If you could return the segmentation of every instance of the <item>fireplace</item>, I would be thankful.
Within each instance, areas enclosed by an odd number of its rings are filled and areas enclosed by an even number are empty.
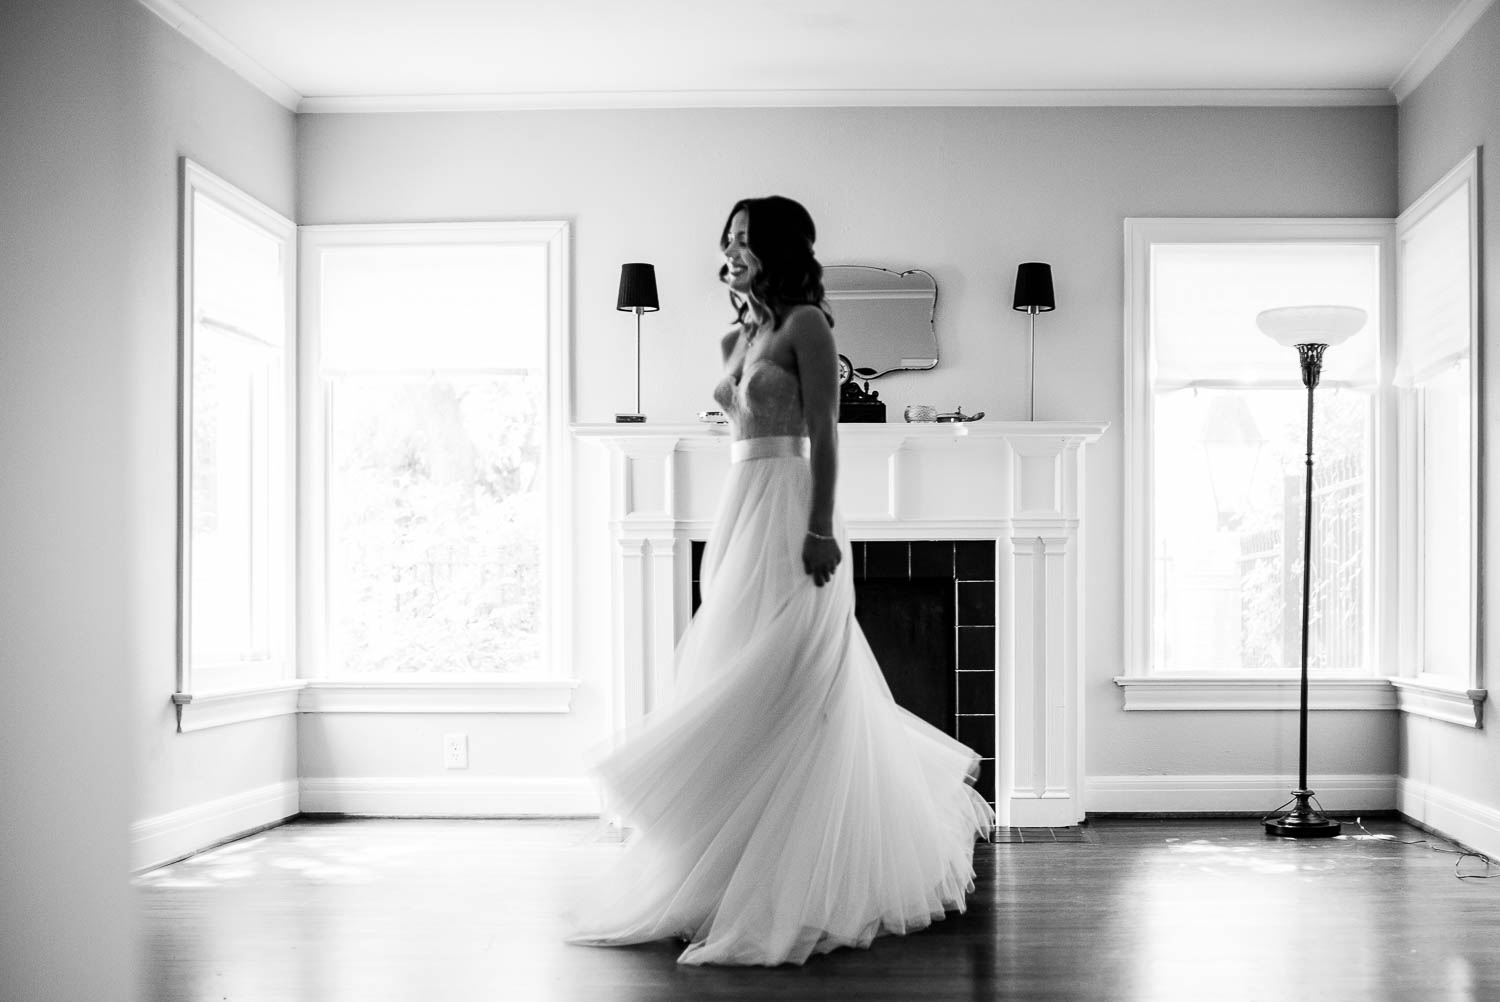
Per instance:
[[[979,789],[994,803],[1000,826],[1065,827],[1084,818],[1082,647],[1084,447],[1104,432],[1103,423],[985,422],[971,425],[840,425],[838,504],[852,540],[858,614],[899,702],[977,750],[984,759]],[[577,440],[599,446],[579,453],[609,482],[607,547],[584,556],[611,574],[611,696],[617,728],[649,711],[671,684],[675,646],[697,605],[696,574],[728,467],[728,437],[721,428],[679,425],[580,425],[572,429]]]
[[[852,541],[848,564],[854,577],[857,618],[897,702],[922,719],[975,749],[982,758],[976,788],[993,807],[995,800],[995,644],[996,638],[995,545],[993,540],[856,541]],[[691,541],[692,609],[696,613],[700,600],[698,585],[704,542]]]

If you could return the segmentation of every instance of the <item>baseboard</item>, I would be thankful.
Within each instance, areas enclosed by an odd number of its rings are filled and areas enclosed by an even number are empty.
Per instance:
[[[271,826],[299,813],[299,788],[297,780],[285,780],[136,822],[131,828],[131,867],[137,872],[163,865],[248,833]]]
[[[1401,778],[1397,785],[1397,802],[1399,811],[1414,822],[1451,841],[1494,858],[1500,859],[1500,810],[1440,789],[1419,780]]]
[[[587,778],[376,778],[304,778],[301,782],[301,809],[303,813],[393,817],[595,817],[601,813],[597,786]]]
[[[1296,786],[1296,777],[1239,775],[1157,775],[1149,776],[1091,776],[1086,779],[1086,810],[1091,814],[1118,813],[1271,813],[1290,798],[1290,793]],[[1397,778],[1388,774],[1311,776],[1310,782],[1318,801],[1327,812],[1397,810]]]

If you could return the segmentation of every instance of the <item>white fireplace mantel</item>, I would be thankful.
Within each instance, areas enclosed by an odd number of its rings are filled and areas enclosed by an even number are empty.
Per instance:
[[[1081,647],[1084,445],[1096,441],[1108,426],[1103,422],[979,422],[962,424],[841,424],[838,504],[852,540],[993,539],[997,542],[996,806],[1001,826],[1066,826],[1083,819]],[[573,426],[576,439],[597,444],[592,461],[608,462],[616,724],[625,725],[652,709],[672,680],[674,648],[691,615],[690,541],[707,538],[728,466],[728,429],[712,425],[586,424]]]

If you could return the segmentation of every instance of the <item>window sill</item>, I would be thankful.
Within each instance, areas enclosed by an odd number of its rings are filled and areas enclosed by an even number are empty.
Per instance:
[[[577,679],[545,679],[480,681],[332,680],[307,680],[298,702],[298,711],[313,713],[569,713]]]
[[[1488,690],[1461,688],[1452,684],[1408,677],[1390,679],[1396,691],[1397,707],[1401,712],[1477,729],[1483,729],[1483,710]]]
[[[1258,676],[1161,676],[1120,676],[1113,680],[1122,690],[1123,709],[1127,711],[1269,710],[1296,710],[1300,708],[1300,678],[1294,675]],[[1316,678],[1309,679],[1309,710],[1395,710],[1398,705],[1396,693],[1389,678],[1364,676]]]
[[[226,725],[292,714],[298,711],[299,695],[306,683],[301,679],[238,688],[196,693],[174,693],[171,698],[176,708],[178,733],[188,733]]]

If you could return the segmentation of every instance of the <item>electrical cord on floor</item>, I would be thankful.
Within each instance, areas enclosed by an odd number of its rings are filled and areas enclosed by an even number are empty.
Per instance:
[[[1261,824],[1266,824],[1279,817],[1284,817],[1283,812],[1298,801],[1299,797],[1295,796],[1261,818]],[[1326,817],[1327,813],[1314,795],[1308,795],[1311,803],[1315,810]]]
[[[1460,880],[1474,880],[1493,879],[1500,876],[1500,872],[1491,872],[1496,866],[1495,862],[1485,854],[1451,845],[1438,845],[1427,839],[1403,840],[1393,835],[1371,833],[1362,823],[1362,818],[1356,816],[1354,824],[1368,837],[1376,840],[1394,842],[1398,844],[1416,846],[1424,846],[1435,852],[1455,855],[1454,876]],[[1483,862],[1486,868],[1484,873],[1465,873],[1460,870],[1464,860],[1470,858]]]
[[[1261,818],[1262,825],[1281,815],[1286,808],[1296,803],[1297,798],[1293,797]],[[1321,804],[1317,804],[1315,796],[1312,799],[1319,812],[1322,812]]]

